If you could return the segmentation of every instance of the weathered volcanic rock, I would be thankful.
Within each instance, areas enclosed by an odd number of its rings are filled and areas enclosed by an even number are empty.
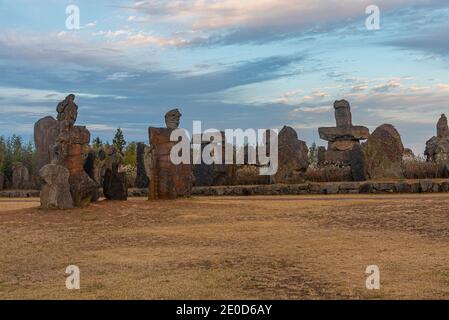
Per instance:
[[[449,130],[447,117],[444,115],[446,114],[442,114],[438,122],[437,123],[437,137],[439,138],[448,137],[449,135]]]
[[[98,187],[92,196],[92,202],[96,202],[100,197],[100,192],[99,187],[103,184],[104,170],[103,171],[104,163],[104,159],[105,161],[104,154],[105,154],[103,150],[95,151],[97,150],[90,150],[88,153],[83,166],[84,170],[93,181],[95,181]]]
[[[449,131],[447,119],[444,113],[439,120],[437,124],[437,136],[432,137],[431,139],[427,141],[426,145],[425,154],[427,157],[427,161],[440,162],[449,162]]]
[[[59,133],[59,128],[58,121],[49,115],[48,117],[43,118],[36,122],[34,128],[34,138],[36,151],[36,173],[44,166],[51,163],[51,158],[52,148],[55,144]]]
[[[73,200],[70,191],[69,179],[70,173],[65,167],[59,165],[49,164],[40,169],[39,174],[45,183],[43,185],[40,196],[41,204],[41,209],[69,209],[73,208]]]
[[[28,189],[32,186],[31,185],[30,177],[28,168],[23,165],[22,163],[18,162],[17,162],[12,165],[12,188],[15,189]]]
[[[149,186],[149,180],[147,172],[145,166],[145,149],[146,145],[143,143],[137,143],[137,151],[136,149],[137,157],[137,173],[135,183],[135,187],[138,188],[148,188]]]
[[[180,122],[180,118],[182,115],[178,109],[173,109],[166,113],[165,118],[166,125],[168,129],[177,129],[179,126]]]
[[[366,179],[366,163],[364,153],[362,149],[361,145],[357,144],[359,145],[355,145],[351,151],[350,160],[350,164],[352,175],[354,181],[365,181]]]
[[[202,161],[201,162],[192,166],[195,186],[203,186],[226,185],[236,183],[238,183],[237,176],[238,166],[233,163],[231,164],[222,164],[218,163],[207,164]],[[222,143],[222,161],[225,162],[225,155],[226,145],[225,132],[221,132],[221,140],[216,142]],[[197,137],[193,137],[193,142],[197,139],[201,140],[200,150],[202,154],[209,143],[202,140],[202,134]],[[248,154],[248,148],[245,147],[242,151],[243,162],[247,164]],[[233,148],[233,153],[236,157],[235,148]],[[240,167],[246,167],[248,166],[242,165]],[[192,163],[193,161],[193,155],[192,157]]]
[[[88,205],[92,200],[95,196],[96,192],[98,192],[98,187],[97,183],[92,180],[85,171],[79,171],[81,172],[71,173],[69,178],[70,190],[73,200],[75,206],[80,207]]]
[[[106,198],[110,200],[120,200],[124,201],[127,200],[128,194],[128,188],[126,172],[120,170],[123,161],[120,154],[112,147],[108,152],[106,159],[106,167],[103,184],[103,193]]]
[[[176,143],[170,141],[170,137],[172,130],[167,128],[159,128],[149,127],[149,139],[151,148],[151,166],[150,171],[151,173],[149,199],[173,199],[179,197],[185,197],[190,196],[192,187],[192,165],[186,164],[182,164],[176,165],[171,162],[170,157],[170,152],[172,148]]]
[[[325,151],[319,149],[320,156],[319,154],[318,165],[334,164],[339,165],[349,165],[351,161],[351,153],[354,146],[359,145],[361,140],[367,139],[369,135],[369,129],[363,126],[354,126],[352,123],[352,116],[349,102],[345,100],[341,100],[339,101],[335,101],[334,106],[336,123],[336,127],[325,127],[319,128],[319,134],[321,139],[328,141],[328,149]]]
[[[404,149],[400,135],[396,129],[390,124],[384,124],[376,129],[370,136],[364,145],[363,148],[365,154],[367,175],[371,180],[390,178],[403,178],[402,164]]]
[[[103,193],[106,199],[112,200],[116,200],[125,201],[128,197],[128,193],[126,172],[119,172],[115,169],[106,169],[103,185]]]
[[[279,133],[278,138],[278,170],[274,178],[274,183],[297,183],[304,179],[303,175],[309,166],[308,151],[306,143],[298,139],[297,133],[292,127],[284,126]]]

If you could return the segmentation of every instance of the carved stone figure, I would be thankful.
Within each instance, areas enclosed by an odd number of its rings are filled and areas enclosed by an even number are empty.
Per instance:
[[[110,147],[107,151],[105,166],[105,173],[103,181],[103,192],[105,197],[110,200],[127,200],[128,194],[128,189],[126,172],[122,170],[123,160],[121,154],[117,151],[115,147]]]
[[[150,174],[149,200],[162,199],[173,199],[179,197],[185,197],[190,196],[193,182],[192,165],[188,164],[183,164],[175,165],[170,158],[170,152],[172,148],[177,142],[170,141],[170,136],[173,130],[179,126],[179,119],[181,115],[179,110],[175,109],[166,114],[166,120],[167,128],[161,128],[149,127],[149,134],[150,148],[147,152],[148,158],[146,161],[150,166],[149,170]]]
[[[166,127],[169,129],[176,129],[178,128],[180,123],[180,119],[182,115],[178,109],[176,108],[177,109],[170,110],[170,111],[166,113],[165,118]]]
[[[369,135],[369,129],[363,126],[352,126],[352,116],[349,102],[345,100],[335,101],[334,106],[337,127],[319,128],[319,134],[321,139],[328,141],[328,147],[326,151],[319,156],[319,165],[330,164],[350,165],[351,151],[355,145],[359,145],[361,140],[367,139]]]
[[[51,209],[69,209],[73,208],[73,200],[70,191],[69,179],[70,173],[64,166],[52,164],[48,164],[41,168],[39,172],[40,177],[43,179],[44,183],[41,192],[41,208],[46,210]]]
[[[308,151],[306,143],[298,138],[296,131],[292,127],[284,126],[279,133],[278,138],[278,170],[274,178],[274,183],[298,183],[304,181],[304,174],[309,166]]]
[[[135,183],[135,187],[138,188],[148,188],[149,186],[149,180],[148,175],[146,171],[145,164],[145,149],[146,145],[143,143],[137,143],[136,158],[137,156],[137,171]]]
[[[443,114],[439,120],[437,124],[437,136],[432,137],[431,139],[426,142],[426,148],[424,153],[427,157],[427,161],[432,162],[437,162],[444,163],[449,162],[449,131],[447,117]]]
[[[384,124],[376,129],[370,136],[367,141],[363,146],[366,162],[366,168],[368,176],[371,180],[397,178],[403,178],[403,170],[402,168],[404,149],[400,134],[398,132],[391,124]]]

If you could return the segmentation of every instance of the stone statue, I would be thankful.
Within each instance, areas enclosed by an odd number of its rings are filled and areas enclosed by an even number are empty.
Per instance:
[[[336,127],[325,127],[319,128],[319,134],[321,139],[328,141],[328,149],[325,151],[321,150],[319,165],[327,164],[350,165],[351,153],[354,146],[359,145],[361,140],[366,140],[369,136],[369,129],[363,126],[354,126],[352,123],[352,116],[349,102],[345,100],[338,101],[335,101],[334,106],[336,123]]]
[[[442,114],[437,124],[437,137],[439,138],[443,138],[449,136],[449,132],[447,116],[446,118],[445,114]]]
[[[426,148],[424,153],[427,157],[427,161],[432,162],[444,162],[449,163],[449,131],[447,117],[443,114],[442,114],[437,124],[437,136],[432,137],[431,139],[426,142]]]
[[[166,113],[165,118],[166,127],[169,129],[175,129],[179,128],[180,120],[180,119],[182,115],[178,109],[176,108],[177,109],[170,110],[170,111]]]
[[[62,101],[57,105],[57,120],[61,122],[65,121],[72,126],[74,125],[77,119],[78,111],[78,107],[74,102],[75,98],[75,94],[70,94]]]

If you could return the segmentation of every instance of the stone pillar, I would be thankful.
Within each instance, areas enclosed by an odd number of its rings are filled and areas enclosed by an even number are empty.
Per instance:
[[[57,137],[59,133],[59,126],[57,120],[50,116],[41,119],[35,123],[34,128],[34,137],[36,152],[36,168],[35,172],[39,172],[40,169],[51,162],[51,155],[52,151],[51,148],[55,145]]]
[[[161,128],[149,127],[149,137],[151,149],[151,174],[149,192],[149,200],[164,199],[174,199],[180,197],[186,197],[190,196],[192,187],[192,165],[188,164],[182,164],[176,165],[171,162],[170,156],[170,152],[172,148],[177,142],[170,141],[170,135],[173,130],[168,128]]]
[[[336,127],[325,127],[319,128],[319,134],[321,139],[328,141],[328,149],[325,151],[321,150],[321,154],[319,156],[319,165],[333,164],[336,165],[349,166],[351,162],[351,154],[352,150],[355,146],[360,145],[360,140],[366,140],[369,136],[369,129],[363,126],[356,126],[352,125],[352,116],[349,102],[345,100],[338,101],[335,101],[334,106],[335,111]]]
[[[39,172],[40,177],[44,180],[44,184],[41,191],[41,208],[45,210],[52,209],[69,209],[73,208],[73,200],[70,191],[69,178],[70,174],[67,168],[63,166],[54,164],[48,164],[41,168]]]
[[[148,175],[146,171],[145,164],[145,149],[146,145],[143,143],[137,143],[137,151],[136,149],[137,157],[137,173],[135,183],[135,187],[138,188],[148,188],[149,186],[149,180]]]
[[[308,152],[308,148],[305,142],[298,139],[298,135],[294,129],[284,125],[278,136],[278,170],[274,177],[274,183],[301,183],[304,179],[304,174],[309,166]]]
[[[449,132],[447,116],[446,118],[445,114],[442,114],[437,124],[437,137],[440,138],[446,137],[449,136]]]
[[[351,128],[352,126],[352,116],[350,108],[349,102],[345,100],[341,100],[339,101],[335,101],[334,105],[336,122],[336,126],[339,128]]]

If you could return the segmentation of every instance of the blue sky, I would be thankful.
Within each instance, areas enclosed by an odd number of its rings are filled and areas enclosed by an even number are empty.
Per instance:
[[[0,135],[20,134],[31,139],[34,122],[46,115],[54,115],[57,102],[70,93],[75,93],[80,110],[78,123],[89,128],[93,135],[110,141],[116,128],[121,126],[128,141],[147,141],[147,127],[162,125],[164,113],[174,107],[180,107],[183,127],[191,129],[192,120],[201,120],[205,128],[279,128],[286,124],[292,126],[309,145],[313,142],[325,145],[318,137],[318,126],[334,126],[332,106],[334,100],[346,98],[352,104],[354,124],[367,125],[371,130],[384,123],[394,124],[401,134],[405,145],[418,153],[423,152],[426,140],[435,134],[435,125],[441,113],[449,113],[449,2],[445,0],[395,0],[383,1],[345,0],[245,0],[126,1],[0,0]],[[381,30],[367,30],[365,8],[372,3],[380,8]],[[80,10],[80,30],[66,29],[66,6],[76,4]]]

